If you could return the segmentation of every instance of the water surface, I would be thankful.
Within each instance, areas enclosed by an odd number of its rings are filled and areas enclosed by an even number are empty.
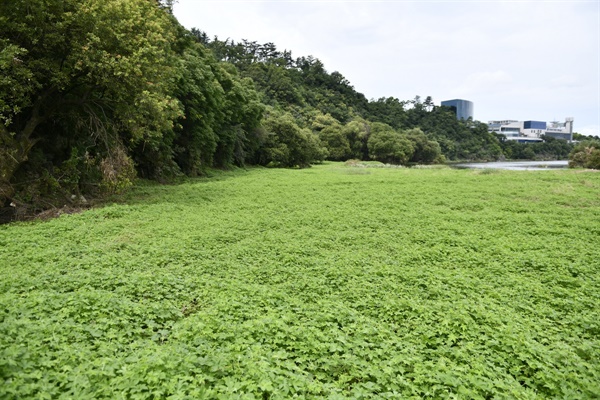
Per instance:
[[[555,161],[510,161],[498,162],[476,163],[462,163],[453,165],[453,167],[458,168],[490,169],[515,170],[544,170],[563,169],[568,167],[568,160],[559,160]]]

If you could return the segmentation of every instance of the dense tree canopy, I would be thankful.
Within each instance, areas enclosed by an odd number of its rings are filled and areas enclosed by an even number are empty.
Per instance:
[[[260,159],[260,164],[287,167],[304,167],[308,166],[312,163],[324,160],[327,155],[327,151],[322,145],[316,135],[308,129],[299,127],[291,114],[272,111],[265,120],[263,125],[267,135]]]
[[[2,2],[0,13],[0,71],[0,202],[34,203],[42,196],[54,196],[57,204],[70,200],[73,193],[111,191],[127,186],[136,174],[160,179],[181,173],[198,174],[205,168],[241,165],[257,150],[255,132],[259,127],[264,108],[252,81],[239,76],[236,66],[220,62],[171,16],[169,3],[140,0],[87,0],[81,1],[34,0],[26,2]]]
[[[386,124],[376,122],[372,124],[371,131],[368,141],[369,154],[375,159],[383,162],[397,164],[405,164],[410,160],[414,153],[414,148],[410,140],[404,135],[395,130],[390,126]]]
[[[88,163],[107,164],[105,180],[121,173],[114,168],[121,163],[130,164],[119,149],[130,144],[143,143],[157,147],[164,132],[172,128],[173,120],[181,113],[177,100],[171,96],[174,69],[171,48],[175,33],[172,19],[154,4],[144,0],[51,0],[2,2],[0,17],[0,35],[3,47],[0,68],[3,76],[0,88],[0,141],[2,145],[0,195],[7,198],[15,191],[12,182],[15,174],[38,174],[41,167],[51,172],[74,154],[86,155]],[[32,160],[30,154],[34,146],[41,151],[39,163]],[[22,165],[30,159],[30,165]]]

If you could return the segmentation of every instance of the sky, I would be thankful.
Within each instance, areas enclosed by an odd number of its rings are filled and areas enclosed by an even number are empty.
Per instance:
[[[222,40],[229,38],[237,42],[245,39],[262,43],[273,42],[280,51],[291,50],[294,58],[311,55],[321,60],[328,72],[338,71],[360,92],[370,99],[393,97],[403,100],[431,96],[437,105],[443,100],[464,99],[474,102],[474,118],[479,121],[508,120],[564,121],[565,117],[574,117],[574,131],[588,135],[600,135],[600,0],[530,1],[451,1],[364,0],[360,1],[273,0],[267,1],[237,0],[176,0],[174,14],[182,25],[189,29],[197,28]]]

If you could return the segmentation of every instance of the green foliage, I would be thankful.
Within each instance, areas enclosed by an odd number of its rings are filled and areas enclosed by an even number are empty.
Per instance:
[[[569,155],[569,168],[575,168],[579,167],[581,168],[600,169],[600,141],[590,140],[592,141],[584,141],[577,144],[573,149]]]
[[[266,165],[286,167],[308,167],[312,163],[324,160],[327,154],[327,150],[322,145],[317,135],[306,128],[300,128],[292,116],[288,113],[279,113],[275,111],[271,111],[264,121],[263,126],[266,132],[267,136],[259,157],[261,164]]]
[[[253,79],[259,89],[264,93],[266,102],[273,105],[280,104],[303,104],[303,100],[298,88],[293,82],[291,74],[283,67],[274,63],[251,63],[244,72],[244,75]]]
[[[560,398],[595,399],[600,391],[600,311],[597,304],[600,290],[599,174],[583,171],[482,172],[469,170],[386,168],[353,168],[331,163],[301,170],[250,169],[164,186],[143,182],[127,195],[127,202],[47,221],[0,226],[0,399],[67,398],[87,399],[142,398]]]
[[[396,129],[401,129],[406,127],[408,118],[405,108],[407,102],[401,101],[396,98],[390,97],[386,98],[381,98],[377,100],[371,100],[368,105],[368,109],[370,120],[387,124]]]
[[[35,84],[31,83],[32,73],[24,64],[22,58],[27,54],[27,50],[19,47],[0,37],[0,92],[2,95],[0,98],[0,125],[8,126],[12,123],[14,116],[20,112],[22,108],[30,105],[30,97],[35,89]],[[8,24],[6,15],[0,14],[0,24]]]
[[[140,145],[151,150],[160,149],[163,133],[171,129],[173,119],[180,113],[177,101],[171,96],[174,58],[170,48],[175,36],[173,21],[157,4],[143,0],[76,1],[34,0],[29,2],[2,2],[0,7],[0,35],[3,47],[0,65],[3,77],[0,83],[0,139],[10,157],[9,161],[3,157],[0,161],[2,197],[11,197],[15,185],[29,177],[62,168],[61,164],[69,159],[73,148],[90,149],[94,157],[107,157],[114,147],[124,143],[130,148]],[[30,152],[36,146],[41,148],[43,156],[38,163],[30,162]]]
[[[414,107],[412,121],[418,125],[409,128],[418,127],[424,131],[429,139],[438,141],[443,155],[450,160],[480,160],[491,161],[496,160],[503,155],[498,138],[488,131],[488,125],[478,121],[466,120],[457,120],[455,115],[448,107],[432,107],[430,112],[424,104]]]
[[[246,155],[245,150],[248,133],[259,127],[264,111],[264,107],[260,102],[251,80],[247,79],[240,79],[234,66],[226,64],[220,64],[218,80],[225,91],[224,113],[225,117],[217,145],[215,156],[215,165],[219,167],[227,167],[234,164],[243,166]]]
[[[216,58],[233,64],[239,69],[241,76],[252,78],[257,88],[262,94],[265,103],[276,107],[280,107],[290,112],[296,107],[309,111],[316,110],[323,114],[328,114],[342,123],[346,123],[356,116],[365,112],[368,103],[363,94],[356,92],[347,79],[340,73],[336,71],[329,73],[321,61],[311,56],[298,58],[294,60],[290,51],[278,51],[274,43],[260,44],[246,40],[238,43],[229,40],[221,41],[216,37],[212,40],[203,32],[196,30],[191,30],[197,40],[210,48],[214,53]]]
[[[326,147],[328,154],[328,159],[336,161],[343,161],[353,157],[348,138],[344,132],[342,124],[328,114],[326,115],[319,114],[312,122],[312,128],[318,135],[321,141]]]
[[[573,132],[573,140],[579,141],[594,140],[600,140],[600,136],[586,135],[581,134],[577,132]]]
[[[371,158],[387,163],[396,164],[406,164],[413,156],[415,149],[410,139],[404,135],[396,131],[388,125],[376,122],[371,125],[371,132],[368,141],[369,154]]]
[[[369,160],[368,144],[368,140],[371,130],[370,124],[366,120],[357,118],[351,121],[342,128],[342,130],[348,141],[351,151],[351,158],[365,160]]]
[[[51,206],[62,206],[69,193],[89,192],[95,195],[121,189],[129,185],[134,177],[131,167],[135,166],[140,176],[159,180],[184,174],[197,175],[207,168],[242,165],[256,153],[260,143],[255,131],[259,128],[264,108],[251,80],[241,77],[233,65],[219,62],[170,16],[171,2],[151,2],[144,0],[77,1],[35,0],[26,4],[19,2],[3,2],[0,7],[0,73],[0,205],[16,200],[26,203],[35,198]]]
[[[136,173],[133,162],[122,147],[114,147],[108,156],[100,161],[100,167],[102,175],[101,187],[109,193],[119,193],[132,185],[136,177]]]
[[[181,65],[177,70],[180,75],[177,82],[176,94],[184,109],[184,116],[176,127],[177,137],[175,141],[175,160],[185,173],[192,176],[200,174],[203,170],[213,165],[218,138],[217,133],[224,120],[223,110],[225,93],[214,74],[213,70],[217,68],[216,60],[212,59],[204,48],[199,45],[185,50],[180,60]]]
[[[417,128],[412,129],[404,132],[412,142],[415,151],[410,159],[411,162],[429,164],[436,162],[443,162],[440,145],[435,141],[429,140],[421,129]]]
[[[502,148],[502,151],[506,158],[511,159],[547,160],[560,159],[564,159],[568,158],[569,154],[573,149],[573,145],[564,140],[557,139],[547,136],[543,136],[544,142],[528,143],[519,143],[515,141],[507,140],[503,137],[500,137],[500,144]]]

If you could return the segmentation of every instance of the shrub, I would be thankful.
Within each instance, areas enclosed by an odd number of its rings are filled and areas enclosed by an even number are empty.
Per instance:
[[[569,168],[575,168],[579,167],[581,168],[600,169],[600,141],[593,141],[585,141],[576,145],[569,155]]]
[[[413,155],[415,150],[411,141],[405,136],[394,130],[388,125],[381,123],[372,123],[372,130],[367,142],[370,157],[374,159],[385,163],[398,164],[405,164],[410,160]]]
[[[261,162],[266,165],[285,167],[308,167],[311,163],[323,161],[327,155],[327,151],[321,144],[317,136],[308,129],[299,127],[293,117],[289,113],[281,114],[274,112],[265,119],[263,126],[267,133],[267,137],[262,152]]]

